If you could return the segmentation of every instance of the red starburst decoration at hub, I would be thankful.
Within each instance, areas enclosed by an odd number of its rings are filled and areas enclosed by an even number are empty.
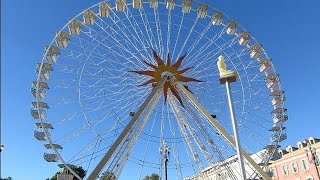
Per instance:
[[[151,83],[156,83],[160,81],[162,74],[162,73],[167,72],[171,73],[175,78],[177,81],[184,82],[202,82],[201,80],[193,79],[195,78],[187,77],[183,76],[183,72],[184,73],[191,69],[192,67],[187,68],[179,70],[180,67],[182,63],[185,58],[187,53],[179,58],[174,64],[171,64],[170,54],[168,52],[166,64],[164,62],[157,54],[152,48],[152,51],[155,59],[157,63],[157,65],[152,64],[145,61],[143,62],[147,65],[152,68],[152,70],[136,71],[130,71],[128,72],[133,72],[139,74],[151,77],[148,81],[138,86],[142,86],[147,85]],[[176,88],[177,87],[172,86],[170,82],[166,81],[163,86],[163,90],[165,101],[166,103],[169,88],[172,93],[178,100],[182,106],[183,106],[181,98]]]

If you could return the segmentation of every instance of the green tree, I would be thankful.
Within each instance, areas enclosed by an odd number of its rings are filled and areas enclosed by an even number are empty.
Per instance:
[[[74,171],[82,178],[84,178],[86,175],[86,171],[80,166],[69,165],[70,168]],[[61,173],[60,171],[58,172],[52,177],[51,178],[50,180],[57,180],[57,175]],[[71,174],[68,169],[64,168],[62,172],[67,174]],[[74,177],[73,180],[78,180],[78,178]]]
[[[149,176],[149,175],[144,177],[144,179],[142,180],[160,180],[160,176],[157,174],[154,173],[152,174]]]
[[[13,180],[13,178],[9,176],[10,177],[4,178],[0,178],[0,180]]]

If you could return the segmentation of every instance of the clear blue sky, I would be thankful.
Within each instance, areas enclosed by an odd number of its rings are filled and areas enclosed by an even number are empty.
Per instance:
[[[53,175],[56,169],[44,161],[42,156],[44,149],[42,144],[37,142],[33,136],[34,122],[29,113],[32,96],[29,92],[32,82],[35,78],[35,64],[42,58],[44,46],[50,42],[58,30],[71,18],[87,7],[98,2],[97,0],[90,1],[68,0],[45,1],[41,0],[26,1],[12,0],[3,0],[1,6],[1,25],[2,31],[1,38],[2,60],[1,75],[2,80],[1,85],[2,92],[1,97],[2,106],[1,113],[1,142],[6,146],[1,155],[1,171],[2,177],[12,176],[16,180],[42,180]],[[209,2],[232,17],[233,17],[255,36],[258,41],[262,44],[272,59],[277,71],[280,75],[283,88],[286,92],[289,120],[286,124],[287,128],[288,140],[282,143],[283,147],[290,144],[294,144],[298,141],[311,136],[320,137],[320,129],[319,114],[320,104],[319,67],[320,37],[319,33],[320,25],[320,2],[316,0],[304,1],[293,1],[289,0],[277,1],[261,1],[249,0],[235,1],[227,0],[221,1],[217,0]],[[206,3],[210,0],[202,0]]]

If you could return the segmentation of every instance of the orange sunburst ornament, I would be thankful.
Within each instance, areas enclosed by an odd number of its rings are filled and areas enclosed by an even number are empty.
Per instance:
[[[179,58],[175,63],[171,65],[171,62],[170,55],[168,52],[166,64],[164,64],[163,60],[158,56],[156,52],[152,49],[153,54],[155,59],[157,63],[157,65],[152,64],[145,61],[143,62],[147,65],[153,69],[154,70],[136,71],[130,71],[128,72],[133,72],[139,74],[151,77],[148,81],[138,86],[142,86],[147,85],[151,83],[155,83],[159,82],[161,78],[163,73],[167,72],[173,75],[177,81],[184,82],[204,82],[190,77],[186,77],[182,75],[184,73],[191,69],[192,67],[187,68],[180,70],[179,69],[182,63],[185,58],[187,53]],[[165,101],[166,103],[169,88],[172,93],[178,100],[182,106],[184,106],[182,102],[182,100],[176,88],[177,87],[172,86],[170,82],[171,81],[166,81],[163,86],[163,90]]]

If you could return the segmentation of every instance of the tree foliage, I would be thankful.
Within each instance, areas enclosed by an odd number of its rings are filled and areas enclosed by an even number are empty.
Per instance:
[[[69,165],[72,169],[74,171],[82,178],[84,178],[86,175],[86,171],[80,166]],[[68,169],[64,168],[62,172],[58,171],[60,172],[57,172],[53,177],[52,176],[50,180],[57,180],[57,175],[61,173],[71,174]],[[79,180],[75,177],[73,177],[73,180]]]
[[[0,178],[0,180],[13,180],[13,178],[9,176],[10,177],[4,178]]]
[[[160,176],[157,174],[154,173],[152,174],[149,176],[149,175],[144,177],[144,179],[142,180],[160,180]]]

